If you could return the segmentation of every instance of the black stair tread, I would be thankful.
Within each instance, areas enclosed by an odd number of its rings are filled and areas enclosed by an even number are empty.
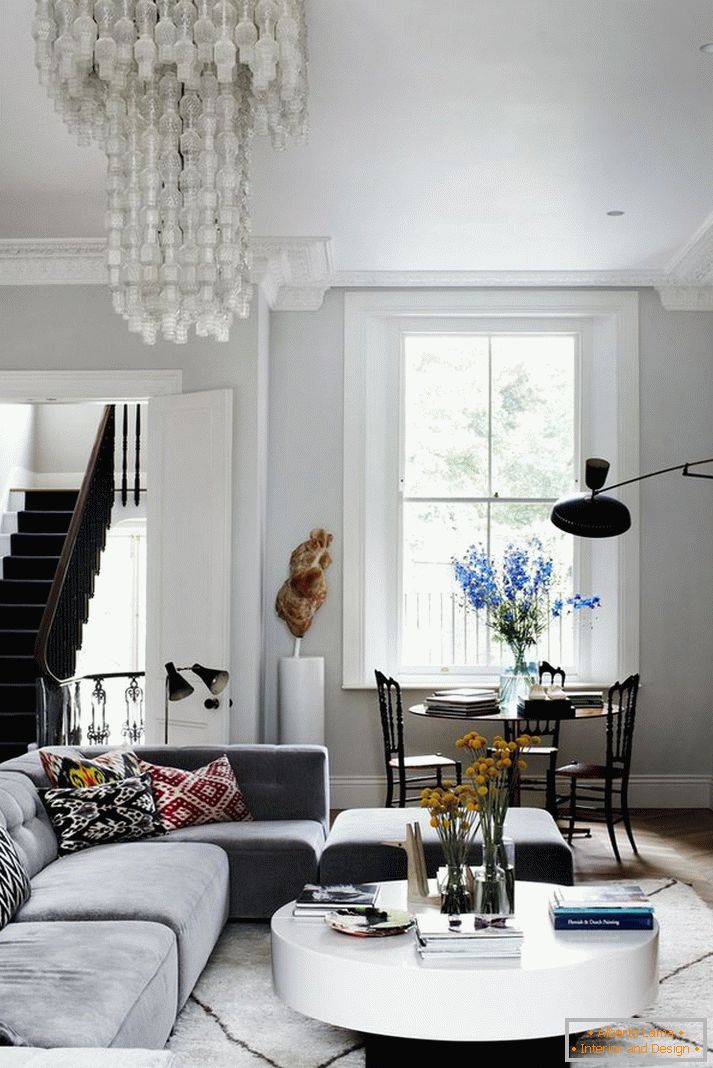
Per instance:
[[[73,510],[79,491],[75,490],[60,490],[35,489],[24,491],[25,501],[25,510],[31,511],[40,510],[45,511],[60,510],[64,511]]]
[[[52,583],[50,578],[39,579],[17,578],[19,579],[4,578],[0,580],[0,606],[11,604],[32,605],[46,605]]]
[[[44,532],[40,531],[24,532],[17,532],[11,533],[11,554],[18,556],[33,556],[51,555],[60,557],[66,537],[66,532]]]
[[[63,511],[46,511],[42,510],[32,511],[21,510],[17,514],[18,534],[36,533],[55,534],[66,534],[70,524],[73,512]]]

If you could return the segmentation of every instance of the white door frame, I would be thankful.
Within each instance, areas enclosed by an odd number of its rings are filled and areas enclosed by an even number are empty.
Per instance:
[[[95,370],[83,371],[0,370],[0,403],[101,403],[146,402],[156,397],[182,393],[182,371],[178,369],[159,370],[131,371],[115,370],[99,371]]]

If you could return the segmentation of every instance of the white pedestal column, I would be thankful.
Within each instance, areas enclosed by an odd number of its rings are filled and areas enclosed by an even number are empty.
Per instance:
[[[278,662],[279,741],[286,744],[325,744],[324,661],[324,657],[281,657]]]

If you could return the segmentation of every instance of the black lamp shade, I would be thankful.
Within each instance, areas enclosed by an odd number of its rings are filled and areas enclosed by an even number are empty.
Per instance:
[[[169,662],[165,666],[167,682],[167,693],[169,701],[179,701],[191,695],[194,691],[194,687],[189,684],[177,670],[173,662]]]
[[[192,665],[191,669],[197,676],[201,678],[211,693],[215,695],[220,694],[225,688],[229,680],[229,672],[219,669],[214,669],[208,668],[196,663]]]
[[[620,500],[600,494],[593,496],[589,494],[580,494],[575,496],[561,499],[554,504],[551,514],[551,521],[559,529],[576,536],[588,538],[603,538],[617,536],[628,530],[631,525],[631,518],[628,508]]]

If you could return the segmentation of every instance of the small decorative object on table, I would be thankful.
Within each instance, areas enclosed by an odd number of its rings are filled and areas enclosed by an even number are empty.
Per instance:
[[[547,627],[551,618],[560,618],[565,610],[594,609],[600,605],[599,597],[584,598],[578,594],[566,599],[558,596],[550,603],[553,578],[553,559],[544,555],[542,543],[533,537],[524,546],[506,545],[500,564],[488,556],[483,546],[471,545],[461,559],[453,559],[455,577],[464,594],[466,606],[474,610],[486,609],[486,621],[496,639],[510,650],[513,663],[500,677],[500,705],[515,710],[518,699],[527,697],[536,677],[536,668],[532,654],[537,640]]]
[[[476,923],[485,926],[513,914],[515,901],[514,843],[503,836],[503,828],[511,796],[516,787],[519,775],[527,766],[520,750],[539,744],[539,738],[523,735],[509,742],[500,736],[494,737],[491,748],[485,738],[477,732],[471,732],[456,741],[456,748],[469,750],[471,761],[464,774],[472,781],[472,787],[476,795],[476,802],[483,842],[483,864],[475,871],[473,911],[476,915]]]
[[[407,912],[400,910],[383,910],[370,906],[357,906],[335,910],[324,917],[325,922],[333,929],[341,933],[361,937],[383,937],[401,934],[407,931],[413,926],[414,918]]]

